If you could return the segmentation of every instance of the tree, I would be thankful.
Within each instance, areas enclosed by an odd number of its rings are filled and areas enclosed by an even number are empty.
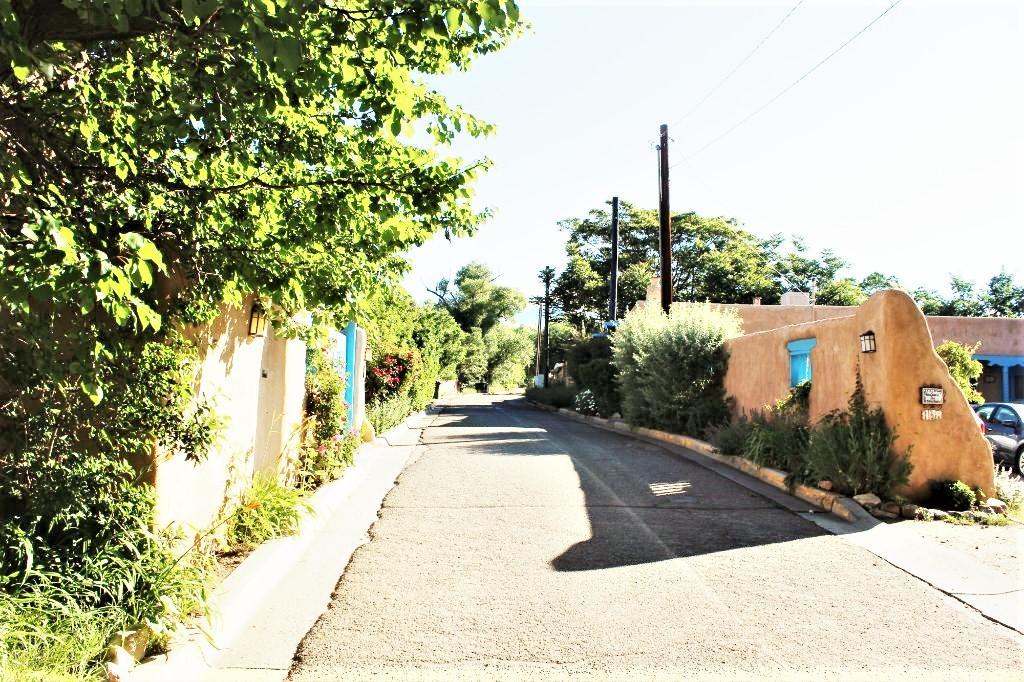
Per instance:
[[[982,297],[988,314],[1003,317],[1019,317],[1024,316],[1024,287],[1017,287],[1012,276],[1004,270],[990,279],[987,293]]]
[[[778,260],[777,269],[783,275],[787,290],[794,290],[808,292],[822,290],[835,279],[838,272],[848,264],[829,249],[823,250],[817,258],[808,257],[806,243],[801,238],[792,238],[792,249]]]
[[[593,264],[581,255],[578,244],[568,243],[567,248],[569,262],[554,282],[552,297],[554,304],[561,312],[561,316],[581,337],[599,328],[598,321],[603,318],[595,315],[593,307],[595,303],[607,299],[608,292],[606,284],[594,269]]]
[[[488,356],[483,334],[479,327],[475,327],[468,332],[464,340],[465,352],[463,359],[457,369],[458,379],[461,385],[472,385],[484,381],[488,370]]]
[[[484,338],[487,350],[487,381],[491,386],[505,388],[523,387],[532,368],[534,350],[535,332],[527,328],[498,325],[489,331]]]
[[[816,293],[816,303],[820,305],[855,306],[862,304],[868,297],[858,284],[849,278],[830,280]]]
[[[860,288],[869,296],[883,289],[900,289],[901,285],[897,277],[893,275],[886,275],[880,272],[876,271],[866,276],[860,283]]]
[[[976,382],[983,372],[982,363],[974,359],[974,355],[978,350],[980,344],[969,346],[948,340],[936,347],[936,352],[946,365],[953,380],[962,391],[969,402],[977,404],[984,402],[984,397],[976,388]]]
[[[446,309],[464,330],[468,332],[475,327],[485,334],[502,320],[510,318],[526,307],[525,297],[513,288],[497,286],[493,283],[496,278],[485,265],[474,262],[462,267],[457,273],[453,283],[446,279],[440,280],[434,290],[428,290],[438,299],[438,305]]]

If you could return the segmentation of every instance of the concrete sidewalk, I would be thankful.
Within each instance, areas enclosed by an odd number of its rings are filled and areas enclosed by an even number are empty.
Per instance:
[[[321,487],[310,499],[315,514],[304,520],[300,534],[267,542],[246,558],[217,588],[211,600],[212,640],[197,629],[165,655],[157,656],[136,667],[128,679],[139,682],[221,680],[269,681],[285,679],[298,643],[327,607],[332,592],[356,548],[369,540],[367,530],[376,522],[381,503],[410,459],[414,456],[422,430],[434,420],[436,413],[415,415],[401,425],[360,448],[355,462],[340,479]]]

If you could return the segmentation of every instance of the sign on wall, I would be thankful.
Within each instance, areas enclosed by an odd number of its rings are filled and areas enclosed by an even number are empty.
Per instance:
[[[944,389],[940,386],[923,386],[921,389],[921,404],[926,405],[940,405],[944,404]]]

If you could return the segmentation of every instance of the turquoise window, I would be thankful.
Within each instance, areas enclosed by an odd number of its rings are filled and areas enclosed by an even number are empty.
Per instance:
[[[816,338],[809,338],[791,341],[786,345],[790,355],[790,382],[791,388],[812,380],[812,372],[810,354],[816,343]]]

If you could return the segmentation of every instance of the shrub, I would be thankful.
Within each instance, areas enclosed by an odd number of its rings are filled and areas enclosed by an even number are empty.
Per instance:
[[[750,419],[742,414],[729,421],[709,428],[706,433],[708,439],[715,447],[719,453],[732,456],[745,456],[747,443],[752,433],[753,425]]]
[[[977,404],[984,402],[984,397],[975,387],[976,382],[983,372],[982,363],[973,358],[981,343],[969,346],[953,341],[946,340],[936,348],[936,352],[946,365],[953,380],[962,391],[969,402]]]
[[[375,400],[367,404],[366,413],[367,418],[373,426],[376,433],[380,434],[401,424],[414,410],[413,400],[409,395],[399,394],[389,398]]]
[[[723,341],[740,333],[740,321],[736,315],[717,311],[706,305],[687,304],[673,307],[670,317],[654,306],[647,306],[628,314],[612,339],[614,362],[617,369],[623,416],[630,424],[701,436],[710,425],[723,422],[729,416],[723,384],[728,360]]]
[[[348,417],[347,412],[348,406],[343,397],[345,387],[343,378],[338,371],[326,349],[312,346],[307,350],[306,375],[306,414],[313,419],[311,434],[313,440],[317,445],[329,442],[342,431]]]
[[[585,389],[576,394],[573,401],[573,408],[577,413],[585,415],[598,415],[597,405],[593,394],[589,389]]]
[[[282,485],[275,476],[257,473],[249,490],[241,496],[238,507],[230,518],[226,535],[227,542],[234,549],[252,549],[270,539],[294,534],[298,532],[303,512],[311,512],[311,507],[305,502],[306,492]]]
[[[352,433],[337,434],[328,441],[304,446],[299,457],[296,474],[296,484],[298,488],[309,491],[340,477],[346,468],[352,464],[361,441],[360,435]]]
[[[888,424],[882,408],[870,408],[867,403],[859,374],[846,411],[836,411],[824,416],[812,430],[807,455],[807,469],[813,480],[830,480],[838,492],[854,495],[871,491],[884,498],[892,498],[896,490],[908,482],[912,466],[907,455],[898,453],[894,449],[896,434]]]
[[[1008,515],[1019,516],[1024,506],[1024,480],[996,464],[994,474],[995,497],[1005,502],[1008,507]]]
[[[612,346],[610,338],[604,336],[592,338],[571,347],[568,352],[568,366],[574,380],[578,386],[589,391],[593,398],[595,409],[594,413],[604,417],[608,417],[621,410],[619,390],[617,380],[618,372],[616,367],[612,362]]]
[[[959,480],[934,480],[929,483],[930,491],[929,502],[931,506],[941,509],[955,511],[966,511],[972,508],[977,500],[975,493],[967,484]]]
[[[577,391],[576,386],[564,385],[552,385],[547,388],[539,387],[533,387],[527,388],[525,394],[527,399],[558,408],[568,408],[573,406],[574,401]]]
[[[760,465],[771,467],[787,472],[787,484],[791,485],[807,479],[807,454],[810,431],[806,407],[799,399],[799,394],[794,393],[791,397],[778,403],[774,407],[755,414],[751,420],[750,433],[745,443],[744,455],[752,461]]]

